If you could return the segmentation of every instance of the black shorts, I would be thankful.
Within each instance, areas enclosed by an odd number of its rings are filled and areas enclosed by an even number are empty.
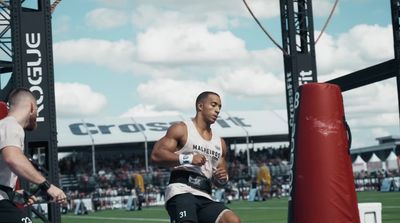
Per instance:
[[[7,199],[3,199],[5,200],[0,200],[0,223],[32,223],[32,221],[29,217],[27,213],[26,214],[25,209],[20,209],[15,206],[12,202]]]
[[[184,221],[188,222],[199,223],[210,223],[216,222],[217,219],[224,210],[229,210],[223,203],[214,201],[204,197],[200,196],[196,196],[190,193],[183,194],[177,195],[167,201],[166,208],[170,217],[171,222],[175,223],[179,223]]]

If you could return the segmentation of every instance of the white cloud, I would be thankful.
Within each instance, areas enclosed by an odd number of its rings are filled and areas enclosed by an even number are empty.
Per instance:
[[[266,73],[262,70],[258,68],[247,67],[239,69],[228,71],[224,74],[219,75],[211,82],[215,82],[225,91],[236,95],[249,96],[269,96],[284,93],[284,82],[276,77],[272,74]]]
[[[206,91],[212,91],[217,92],[223,99],[223,92],[217,87],[204,82],[189,80],[160,79],[155,79],[150,81],[146,83],[143,83],[138,86],[137,91],[143,101],[148,101],[155,105],[154,109],[161,110],[170,110],[189,111],[193,111],[195,108],[195,99],[201,92]]]
[[[177,24],[196,25],[201,24],[208,27],[215,28],[226,28],[229,26],[233,26],[237,24],[237,19],[235,18],[230,19],[223,13],[215,13],[208,10],[202,13],[196,12],[190,12],[187,10],[185,10],[181,7],[173,9],[166,9],[159,6],[159,4],[157,8],[153,5],[141,5],[136,8],[134,13],[132,17],[132,22],[135,26],[140,28],[145,29],[149,27],[159,27],[172,26]],[[194,9],[188,9],[191,11]]]
[[[376,25],[368,25],[362,24],[354,27],[347,33],[340,36],[337,43],[340,46],[344,46],[351,51],[356,51],[359,57],[363,59],[364,61],[369,62],[384,60],[394,57],[393,50],[393,46],[392,29],[391,25],[383,27]]]
[[[396,84],[394,79],[390,79],[385,81],[380,82],[359,88],[344,93],[344,99],[346,112],[349,112],[356,115],[362,115],[378,113],[386,113],[395,112],[398,110],[397,103],[392,103],[397,101],[397,89]]]
[[[161,1],[157,0],[137,0],[130,4],[134,10],[134,15],[132,19],[133,24],[141,28],[152,27],[159,27],[177,24],[202,24],[210,28],[222,28],[235,27],[245,24],[240,19],[244,18],[247,20],[252,19],[250,14],[242,1],[221,0],[215,1],[212,0],[192,1],[188,5],[186,0],[165,0]],[[246,0],[249,6],[258,19],[262,20],[266,19],[279,18],[280,14],[280,10],[279,1],[275,0]],[[313,1],[313,7],[315,16],[327,16],[331,10],[334,2],[330,0]],[[338,13],[340,4],[334,12]]]
[[[130,42],[125,40],[113,41],[94,39],[79,39],[77,40],[71,40],[59,42],[54,44],[54,48],[55,62],[62,64],[77,63],[92,63],[100,66],[104,66],[120,72],[132,71],[135,64],[135,46]]]
[[[80,117],[98,114],[105,107],[107,103],[106,97],[100,93],[93,91],[90,86],[78,83],[55,83],[55,90],[56,104],[57,114],[62,117]]]
[[[210,28],[225,28],[238,26],[240,22],[238,17],[245,17],[249,19],[250,15],[242,1],[233,2],[230,0],[223,0],[213,1],[209,0],[201,1],[191,1],[189,5],[186,0],[159,1],[150,0],[146,1],[139,1],[135,8],[135,12],[132,21],[135,25],[142,28],[150,27],[158,27],[169,26],[177,24],[202,24]],[[259,18],[269,18],[279,16],[279,2],[275,0],[254,0],[248,2],[251,8],[252,8]]]
[[[323,75],[335,76],[335,77],[344,75],[348,73],[339,73],[338,71],[342,70],[351,72],[374,65],[394,57],[393,50],[392,30],[391,26],[384,27],[376,25],[357,25],[345,33],[340,34],[337,38],[335,38],[328,34],[324,34],[316,46],[316,55],[319,73],[323,82],[328,79]]]
[[[238,38],[228,31],[221,31],[213,33],[203,26],[195,26],[177,25],[173,26],[156,28],[151,28],[145,32],[138,35],[138,42],[137,46],[139,59],[144,62],[161,63],[170,63],[174,64],[187,63],[215,63],[227,61],[237,60],[247,56],[247,53],[244,41]]]
[[[203,65],[221,65],[237,63],[244,58],[248,58],[249,54],[245,47],[244,41],[238,38],[229,32],[218,32],[214,33],[210,32],[204,27],[197,26],[193,27],[167,27],[159,29],[152,29],[139,35],[137,48],[133,42],[125,40],[113,41],[97,39],[83,39],[63,41],[54,44],[54,50],[55,62],[59,64],[84,63],[105,67],[117,72],[128,72],[138,74],[144,74],[159,77],[175,77],[183,74],[187,75],[188,73],[185,66],[191,65],[201,66],[200,70],[198,66],[196,71],[205,70]]]
[[[181,114],[177,111],[167,110],[160,111],[156,110],[156,105],[140,104],[138,105],[133,107],[126,112],[121,115],[121,117],[146,117],[163,116],[174,115],[178,115]]]
[[[106,8],[98,8],[96,9],[91,11],[87,13],[85,17],[86,21],[86,24],[91,27],[93,27],[97,29],[107,29],[119,27],[124,25],[128,23],[129,21],[129,16],[125,14],[125,12],[124,11]]]
[[[312,1],[313,13],[314,16],[320,16],[320,17],[324,16],[328,16],[332,9],[334,5],[334,0],[319,0],[315,1],[316,0]],[[336,7],[334,12],[334,16],[338,14],[340,11],[340,2],[338,3]],[[333,16],[332,20],[336,19]]]
[[[132,0],[111,0],[113,1],[107,0],[94,0],[99,4],[103,5],[107,7],[120,8],[126,8],[130,6],[132,2]]]
[[[259,18],[269,18],[276,17],[280,15],[280,10],[279,1],[273,0],[248,0],[246,1],[249,7],[258,19]],[[251,16],[243,4],[243,8],[249,16]]]
[[[215,1],[210,0],[206,1],[198,1],[197,6],[197,12],[200,13],[205,11],[210,10],[214,12],[229,16],[250,16],[243,2],[241,1],[232,2],[231,0],[225,0]],[[251,9],[256,13],[258,18],[269,18],[279,16],[279,1],[273,0],[246,0]]]
[[[69,33],[71,29],[71,18],[72,17],[63,15],[58,17],[57,18],[52,20],[53,24],[53,34],[58,34],[63,35]]]
[[[399,119],[399,115],[397,111],[396,113],[386,113],[371,115],[364,115],[364,116],[352,119],[353,118],[349,119],[349,125],[356,128],[367,128],[374,127],[372,128],[381,127],[389,127],[398,126]]]
[[[240,67],[246,66],[261,67],[264,71],[265,72],[269,72],[282,75],[282,80],[283,78],[283,67],[284,69],[282,52],[277,48],[265,48],[267,49],[249,51],[250,57],[248,57]]]
[[[398,110],[396,100],[397,102],[397,90],[394,78],[380,82],[359,88],[343,93],[346,117],[350,127],[354,133],[353,138],[357,142],[355,147],[367,146],[372,144],[376,144],[375,138],[385,136],[392,134],[398,134],[399,124]]]

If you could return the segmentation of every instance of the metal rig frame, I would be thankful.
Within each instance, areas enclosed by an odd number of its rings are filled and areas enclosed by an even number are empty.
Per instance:
[[[314,32],[312,10],[312,0],[280,0],[282,38],[284,51],[284,69],[286,84],[286,93],[289,131],[289,136],[291,139],[291,144],[295,130],[295,95],[300,85],[310,82],[317,82],[317,73],[315,57],[315,43],[313,33]],[[326,82],[339,85],[343,92],[384,80],[389,78],[396,77],[397,83],[397,88],[399,112],[399,121],[400,119],[400,22],[400,0],[390,0],[391,8],[392,22],[394,45],[394,58],[382,63],[365,68]],[[296,222],[293,215],[293,201],[289,198],[288,223]],[[295,165],[295,151],[291,151],[291,161],[291,165]],[[292,177],[296,174],[292,172],[291,181],[293,186],[295,179]],[[290,194],[293,195],[293,187]],[[293,150],[292,144],[290,149]]]
[[[44,161],[41,167],[49,171],[43,171],[46,178],[53,184],[59,186],[59,175],[57,153],[57,139],[54,85],[53,57],[52,44],[51,9],[50,0],[33,0],[29,1],[29,5],[23,0],[11,0],[0,2],[0,49],[2,53],[0,59],[0,74],[12,73],[7,83],[0,91],[0,100],[7,101],[7,96],[12,89],[19,87],[25,87],[31,90],[37,99],[38,109],[38,116],[37,120],[38,126],[35,131],[26,133],[25,144],[25,153],[29,158],[34,154],[40,154],[44,155]],[[52,202],[48,204],[48,215],[42,221],[56,223],[61,222],[61,216],[59,204]],[[28,182],[22,180],[22,187],[28,191],[30,187]],[[32,211],[36,213],[34,208]]]
[[[284,55],[284,66],[287,104],[289,131],[289,136],[291,136],[292,126],[294,123],[294,117],[295,105],[294,107],[295,94],[299,86],[311,82],[317,82],[317,74],[315,54],[314,33],[312,10],[312,0],[301,0],[297,1],[293,0],[280,0],[281,20],[281,26]]]

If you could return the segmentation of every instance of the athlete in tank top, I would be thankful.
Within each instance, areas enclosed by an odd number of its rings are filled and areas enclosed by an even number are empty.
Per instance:
[[[171,222],[177,223],[186,222],[200,223],[204,222],[227,223],[240,223],[240,218],[222,203],[212,200],[211,196],[212,186],[212,181],[217,188],[223,186],[228,180],[227,166],[225,159],[227,151],[227,147],[224,140],[214,134],[210,126],[217,120],[221,107],[221,99],[217,93],[208,91],[200,93],[196,100],[196,115],[191,121],[176,123],[170,126],[165,135],[155,143],[151,156],[153,164],[172,168],[169,184],[166,189],[166,208],[170,217]]]
[[[221,138],[213,134],[211,140],[207,140],[200,136],[192,120],[185,122],[187,130],[187,140],[185,145],[179,150],[174,153],[179,154],[202,154],[206,157],[206,161],[204,165],[200,166],[196,166],[191,164],[185,164],[178,166],[174,167],[174,170],[181,170],[190,171],[204,176],[209,179],[211,179],[214,171],[215,171],[218,165],[222,155],[221,142]],[[173,183],[168,185],[166,189],[166,201],[177,194],[188,193],[188,192],[193,194],[206,197],[212,200],[211,195],[197,189],[191,187],[186,184],[180,183]]]

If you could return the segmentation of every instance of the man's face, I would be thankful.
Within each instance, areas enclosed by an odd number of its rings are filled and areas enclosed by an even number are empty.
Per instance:
[[[29,119],[28,125],[25,128],[25,130],[30,131],[34,130],[35,128],[36,130],[37,124],[37,120],[36,122],[37,116],[37,106],[36,101],[32,102],[31,103],[31,113]]]
[[[220,97],[216,95],[212,94],[209,94],[207,98],[203,100],[202,105],[201,113],[202,113],[206,121],[210,123],[210,124],[214,123],[217,119],[220,112],[222,106],[221,103]]]

